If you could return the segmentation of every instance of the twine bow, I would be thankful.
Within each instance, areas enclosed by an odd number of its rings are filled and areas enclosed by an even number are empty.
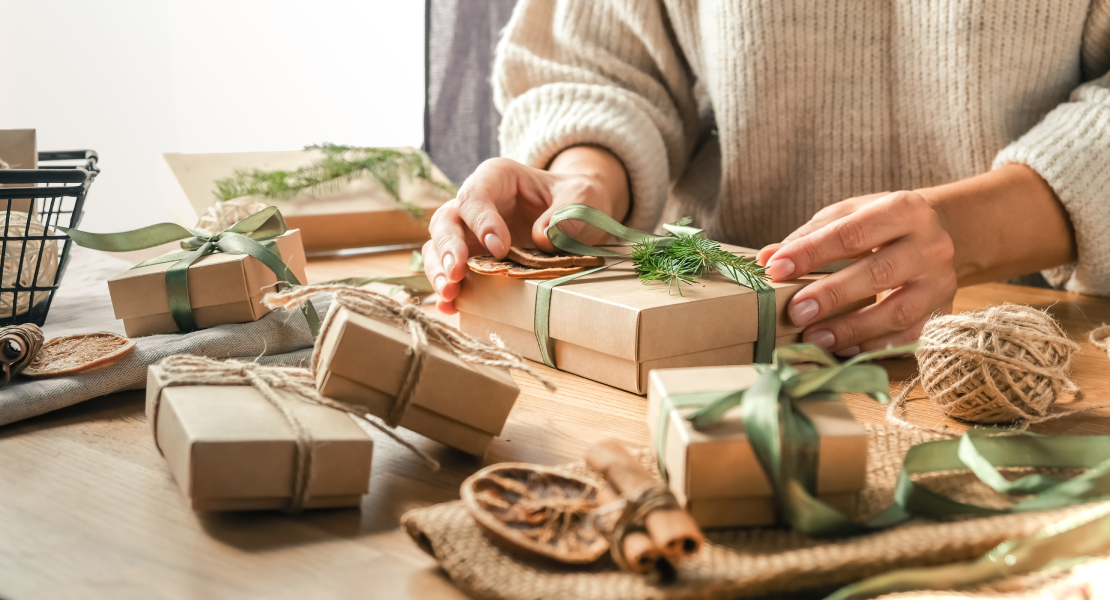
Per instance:
[[[282,414],[295,434],[296,448],[292,495],[288,512],[299,512],[304,508],[309,497],[308,483],[311,477],[313,456],[311,432],[296,416],[289,406],[289,401],[301,401],[342,411],[350,415],[358,421],[373,426],[416,454],[435,472],[440,464],[426,453],[399,437],[395,432],[367,414],[364,409],[322,396],[316,391],[314,378],[306,368],[267,366],[256,363],[234,360],[221,361],[199,356],[179,355],[166,358],[156,363],[162,374],[159,388],[154,395],[150,419],[156,446],[161,454],[157,427],[162,388],[174,386],[252,386]]]
[[[134,230],[108,234],[91,233],[65,227],[58,227],[80,246],[108,252],[121,252],[145,249],[180,240],[183,251],[164,255],[138,264],[134,268],[167,263],[173,263],[166,271],[165,277],[168,301],[171,314],[179,330],[183,332],[194,331],[197,327],[189,297],[187,278],[189,267],[205,255],[223,252],[230,254],[246,254],[262,262],[277,278],[282,285],[299,286],[300,282],[275,251],[276,245],[273,240],[287,232],[287,226],[277,207],[268,207],[217,233],[188,228],[172,223],[162,223]],[[310,303],[301,308],[313,336],[319,332],[319,317]]]
[[[324,284],[292,288],[264,296],[263,303],[269,307],[290,309],[307,303],[311,297],[324,293],[333,293],[333,306],[329,311],[321,327],[321,339],[325,336],[340,306],[361,315],[394,325],[408,332],[411,341],[406,351],[412,358],[394,403],[384,421],[390,427],[398,426],[409,407],[423,371],[429,344],[439,346],[461,360],[470,364],[525,371],[549,390],[555,391],[555,384],[537,373],[517,354],[509,350],[480,342],[446,323],[429,316],[417,306],[400,303],[383,295],[345,285]],[[317,372],[321,355],[321,345],[317,343],[310,362],[313,373]]]

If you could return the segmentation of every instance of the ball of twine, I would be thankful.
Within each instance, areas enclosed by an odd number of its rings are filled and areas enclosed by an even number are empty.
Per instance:
[[[56,240],[30,240],[25,242],[14,238],[21,236],[33,236],[56,235],[54,230],[46,228],[38,219],[23,212],[11,211],[9,215],[0,212],[0,236],[7,227],[9,238],[3,239],[3,259],[1,281],[4,288],[15,288],[17,280],[21,286],[49,286],[53,284],[59,263],[58,246]],[[31,307],[47,299],[51,293],[47,291],[34,292],[26,291],[0,293],[0,318],[13,316],[13,304],[15,304],[14,315],[25,314]]]
[[[1053,412],[1053,405],[1062,394],[1078,389],[1069,378],[1072,356],[1080,349],[1049,314],[1031,307],[1007,303],[980,311],[935,317],[926,323],[921,334],[921,344],[916,354],[919,364],[919,380],[926,394],[945,415],[967,422],[988,424],[1013,423],[1020,427],[1058,417],[1071,412]],[[905,391],[900,398],[904,403]]]

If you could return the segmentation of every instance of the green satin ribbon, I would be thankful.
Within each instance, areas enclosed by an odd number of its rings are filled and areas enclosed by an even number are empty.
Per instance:
[[[978,586],[991,582],[1053,568],[1063,568],[1083,563],[1093,557],[1110,552],[1110,505],[1105,505],[1047,527],[1030,536],[1004,542],[976,561],[941,566],[898,570],[882,574],[846,587],[829,596],[826,600],[863,600],[893,593],[921,590],[953,590]]]
[[[546,231],[547,237],[556,248],[576,255],[628,259],[626,255],[580,242],[561,230],[557,225],[564,221],[579,221],[596,227],[614,236],[631,243],[655,242],[657,247],[664,248],[674,243],[678,237],[661,236],[629,228],[597,209],[581,204],[569,204],[556,210]],[[774,289],[767,283],[757,280],[749,282],[738,277],[736,273],[722,265],[714,265],[715,270],[736,283],[752,289],[757,293],[757,314],[758,330],[754,354],[754,362],[770,362],[775,345],[776,331],[776,306]],[[554,344],[549,332],[551,297],[555,287],[582,277],[609,268],[612,264],[541,282],[537,287],[534,317],[534,330],[543,361],[549,367],[556,368],[554,357]],[[675,235],[692,235],[705,236],[704,230],[686,226],[668,224],[663,227]]]
[[[916,344],[861,354],[840,365],[826,350],[810,344],[799,344],[776,349],[772,363],[754,365],[760,374],[746,389],[713,391],[670,395],[662,399],[655,443],[661,472],[667,476],[664,462],[668,421],[672,411],[682,408],[696,409],[685,417],[695,429],[704,430],[721,421],[729,410],[739,405],[748,440],[773,489],[779,514],[787,525],[812,537],[831,537],[860,534],[896,525],[916,516],[991,515],[1052,509],[1110,499],[1110,436],[1052,437],[1014,431],[1007,435],[987,435],[975,430],[958,439],[923,443],[909,449],[895,488],[895,503],[864,523],[854,522],[815,497],[820,436],[811,421],[794,404],[801,400],[839,401],[841,393],[865,393],[883,404],[889,401],[889,382],[883,368],[859,363],[914,351]],[[915,483],[912,476],[925,473],[968,469],[984,483],[1002,494],[1031,496],[1005,509],[994,509],[954,501]],[[1010,482],[997,471],[998,467],[1057,467],[1090,469],[1082,475],[1066,480],[1034,474]],[[803,372],[793,365],[812,362],[820,367]]]
[[[183,251],[167,254],[141,263],[132,268],[160,264],[173,263],[166,271],[165,278],[170,311],[179,330],[186,332],[197,329],[188,291],[188,268],[203,256],[216,253],[245,254],[255,258],[272,271],[279,281],[295,286],[301,283],[279,256],[274,239],[286,233],[286,224],[277,207],[269,207],[245,218],[216,234],[187,228],[173,223],[163,223],[129,231],[107,234],[92,233],[59,226],[79,246],[109,252],[125,252],[145,249],[180,240]],[[319,318],[311,303],[306,303],[301,309],[315,338],[319,330]]]

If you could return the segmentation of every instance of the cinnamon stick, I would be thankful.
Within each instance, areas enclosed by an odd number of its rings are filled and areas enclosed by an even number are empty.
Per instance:
[[[650,512],[645,518],[645,527],[652,540],[668,559],[675,563],[699,550],[704,540],[701,530],[691,516],[680,508],[660,508]],[[630,494],[655,481],[651,474],[615,440],[607,440],[594,445],[587,451],[586,462],[592,468],[602,473],[620,494]]]
[[[638,574],[646,574],[657,571],[663,579],[668,573],[673,572],[673,568],[670,564],[663,565],[660,561],[668,562],[659,549],[647,534],[637,529],[626,533],[623,540],[610,539],[611,544],[621,544],[625,561],[630,570]],[[619,494],[609,485],[601,485],[597,495],[599,503],[603,506],[619,500]],[[610,527],[618,515],[614,514],[610,516]]]

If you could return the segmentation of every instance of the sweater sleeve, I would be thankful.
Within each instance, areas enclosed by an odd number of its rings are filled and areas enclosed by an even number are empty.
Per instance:
[[[1068,213],[1074,228],[1078,254],[1074,263],[1043,272],[1047,280],[1070,291],[1110,296],[1110,213],[1110,71],[1110,0],[1098,0],[1092,6],[1083,39],[1082,66],[1084,74],[1093,79],[1075,89],[1067,102],[1050,111],[1044,119],[1023,136],[1000,152],[994,162],[994,168],[1013,163],[1025,164],[1039,173],[1053,189]]]
[[[592,144],[604,147],[620,158],[629,176],[633,207],[626,221],[633,228],[652,230],[661,216],[670,184],[684,169],[697,129],[697,108],[690,71],[678,50],[660,2],[649,0],[520,0],[498,46],[493,75],[495,101],[503,116],[499,134],[502,155],[537,168],[545,168],[561,150],[574,145]]]

